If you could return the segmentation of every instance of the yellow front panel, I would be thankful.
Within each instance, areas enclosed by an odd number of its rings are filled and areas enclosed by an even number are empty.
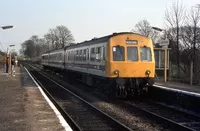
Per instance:
[[[106,67],[106,76],[109,77],[118,77],[116,76],[118,75],[114,74],[114,70],[118,70],[119,72],[119,77],[133,77],[131,78],[138,77],[147,77],[146,72],[148,70],[151,72],[149,76],[150,77],[154,77],[155,71],[155,65],[154,54],[153,49],[152,40],[143,36],[135,34],[122,34],[124,35],[120,35],[112,37],[109,41],[107,52],[109,52],[108,56],[107,54]],[[124,46],[124,50],[125,60],[123,61],[113,61],[113,54],[112,47],[117,45]],[[152,60],[151,62],[145,62],[141,61],[140,54],[140,47],[145,47],[143,46],[149,47],[151,48]],[[138,61],[128,61],[127,58],[127,47],[130,47],[128,46],[133,46],[138,48]],[[139,44],[135,45],[126,44],[126,40],[137,40]]]

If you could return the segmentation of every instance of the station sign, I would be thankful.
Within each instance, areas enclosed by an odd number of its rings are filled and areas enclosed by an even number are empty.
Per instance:
[[[132,44],[137,45],[138,43],[138,41],[136,40],[126,40],[126,44]]]
[[[160,41],[159,45],[162,46],[168,46],[169,44],[169,40],[167,39],[163,39],[165,40],[160,40]]]

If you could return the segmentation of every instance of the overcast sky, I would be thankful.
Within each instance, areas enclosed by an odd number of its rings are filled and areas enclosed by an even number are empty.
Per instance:
[[[0,30],[0,42],[2,43],[3,47],[0,44],[0,49],[3,50],[2,48],[7,49],[8,45],[12,44],[16,45],[15,49],[18,51],[22,42],[28,39],[33,35],[37,35],[41,38],[47,32],[49,28],[53,28],[59,25],[65,25],[72,33],[77,43],[83,41],[96,37],[104,36],[110,34],[114,32],[131,31],[134,27],[137,22],[144,19],[148,20],[152,26],[156,26],[164,29],[165,21],[164,17],[166,9],[173,3],[171,2],[176,2],[176,0],[0,0],[1,5],[0,10],[0,26],[9,25],[14,25],[14,29],[4,30]],[[200,0],[182,0],[182,1],[186,8],[200,4]]]

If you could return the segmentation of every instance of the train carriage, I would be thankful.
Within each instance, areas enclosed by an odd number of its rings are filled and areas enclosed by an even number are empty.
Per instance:
[[[64,70],[64,49],[60,49],[58,50],[54,50],[46,53],[42,55],[42,64],[44,68],[51,68],[51,69],[56,71],[59,72],[63,70]]]
[[[47,67],[48,69],[49,64],[48,60],[49,62],[49,54],[47,53],[43,54],[42,54],[41,58],[42,58],[41,64],[44,66],[42,67],[46,69]]]

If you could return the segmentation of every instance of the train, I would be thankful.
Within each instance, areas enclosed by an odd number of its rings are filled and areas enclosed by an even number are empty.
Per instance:
[[[41,63],[44,69],[48,69],[57,72],[61,73],[66,79],[77,79],[92,87],[97,87],[110,93],[114,93],[118,97],[126,97],[129,95],[140,95],[144,93],[144,92],[148,92],[148,88],[155,83],[155,63],[153,45],[152,39],[149,38],[140,34],[129,32],[121,32],[119,33],[115,33],[105,36],[89,40],[79,43],[60,49],[46,52],[47,53],[42,54]]]

